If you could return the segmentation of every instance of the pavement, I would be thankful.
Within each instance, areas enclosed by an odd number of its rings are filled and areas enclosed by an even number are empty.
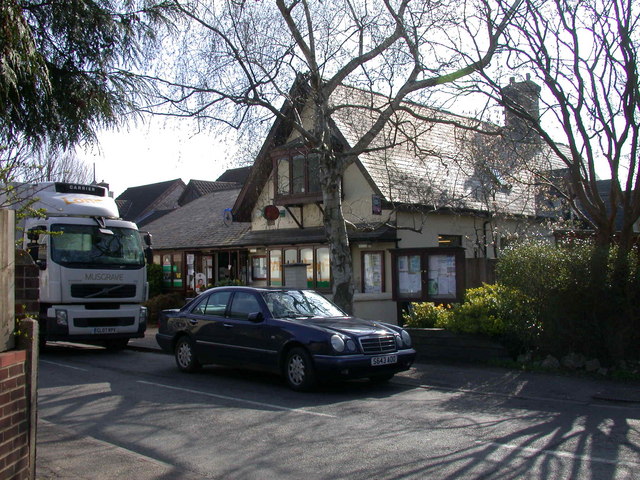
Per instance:
[[[605,379],[533,372],[526,372],[482,365],[441,363],[416,363],[410,371],[395,375],[393,382],[417,388],[454,392],[481,397],[502,398],[509,400],[527,400],[551,404],[559,402],[580,405],[627,407],[634,419],[640,417],[640,382],[617,382]],[[61,426],[40,419],[38,423],[36,479],[43,480],[59,479],[78,480],[105,480],[121,479],[154,480],[178,478],[174,466],[91,437],[80,435]],[[162,353],[155,340],[156,328],[149,328],[144,338],[130,340],[128,348],[133,350]],[[196,476],[184,471],[178,477],[187,480],[196,480]]]

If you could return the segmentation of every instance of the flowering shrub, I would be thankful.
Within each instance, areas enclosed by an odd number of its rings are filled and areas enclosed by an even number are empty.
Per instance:
[[[421,303],[412,303],[408,311],[403,314],[404,326],[412,328],[428,328],[441,327],[447,324],[452,313],[452,306],[447,304],[436,304],[432,302],[425,302]]]
[[[429,302],[412,304],[410,310],[403,315],[404,326],[416,328],[430,328],[435,327],[444,328],[453,332],[488,336],[502,342],[514,355],[534,347],[538,341],[541,331],[541,324],[536,319],[530,298],[516,289],[499,284],[490,285],[486,284],[481,287],[467,290],[463,304],[453,305],[439,305]]]

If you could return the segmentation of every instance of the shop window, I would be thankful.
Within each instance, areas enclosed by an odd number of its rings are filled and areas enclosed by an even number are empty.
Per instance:
[[[284,283],[282,270],[283,264],[302,263],[307,264],[307,288],[327,289],[331,289],[331,277],[329,251],[328,247],[306,247],[298,249],[289,248],[285,249],[273,249],[268,252],[269,262],[269,285],[274,286],[282,286]]]
[[[162,256],[163,286],[165,288],[183,288],[182,254],[177,253],[175,254],[166,254]]]
[[[429,301],[445,303],[462,301],[464,281],[464,249],[438,247],[429,249],[404,250],[397,250],[393,252],[393,268],[392,275],[394,279],[394,299],[410,301]]]
[[[270,250],[269,253],[269,270],[270,276],[269,281],[270,285],[275,286],[283,286],[282,269],[282,252],[279,250]]]
[[[266,256],[253,256],[252,259],[252,280],[267,280],[267,265]]]
[[[296,249],[288,249],[284,250],[284,263],[287,264],[293,264],[298,263],[298,250]]]
[[[422,289],[422,278],[421,257],[418,253],[411,255],[398,255],[396,263],[396,269],[398,278],[397,287],[397,293],[400,298],[421,298],[423,294]]]
[[[327,289],[331,287],[330,262],[329,248],[323,247],[316,250],[316,257],[317,261],[316,266],[316,276],[317,280],[316,285],[317,288],[323,288]]]
[[[456,259],[454,254],[449,254],[445,255],[428,255],[428,295],[430,299],[437,300],[448,300],[453,298],[457,298],[456,273]]]
[[[307,285],[310,289],[314,287],[314,253],[313,248],[301,248],[300,251],[300,263],[307,264],[306,270],[307,274]]]
[[[384,280],[384,251],[368,251],[366,252],[362,252],[362,291],[365,293],[381,293],[385,291]]]
[[[178,288],[182,288],[183,286],[182,258],[182,254],[178,253],[173,254],[173,266],[172,270],[173,276],[173,287]]]

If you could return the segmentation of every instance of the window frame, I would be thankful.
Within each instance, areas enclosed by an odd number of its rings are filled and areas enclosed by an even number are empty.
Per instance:
[[[251,270],[252,280],[267,280],[269,276],[269,264],[267,255],[255,255],[251,257]],[[260,271],[264,270],[264,276],[256,274],[256,271],[260,272]]]
[[[297,204],[316,203],[322,201],[322,192],[319,183],[317,183],[318,191],[310,191],[310,187],[315,183],[311,180],[310,167],[310,163],[318,161],[316,156],[309,153],[309,149],[305,148],[298,149],[274,151],[271,156],[273,165],[274,199],[275,203],[279,205],[290,205]],[[304,164],[302,171],[304,175],[302,184],[304,191],[300,192],[294,191],[294,160],[298,159],[302,157]],[[280,162],[287,160],[288,172],[285,173],[288,180],[288,192],[282,192],[280,186],[280,179],[285,178],[280,171]]]
[[[307,276],[307,288],[325,292],[331,291],[333,280],[332,271],[329,264],[329,281],[327,286],[318,286],[318,258],[317,249],[329,249],[328,245],[318,244],[313,245],[302,245],[293,247],[289,245],[272,247],[267,249],[268,267],[268,272],[267,285],[274,287],[284,287],[286,281],[284,269],[285,261],[285,251],[290,250],[296,250],[296,263],[301,263],[300,250],[311,249],[313,258],[311,266],[312,270],[312,280]],[[280,274],[281,284],[277,285],[272,284],[272,279],[271,272],[272,272],[270,259],[272,251],[279,251],[281,256],[280,269]]]
[[[392,258],[392,284],[393,286],[392,297],[394,301],[409,302],[457,303],[463,301],[465,280],[465,250],[461,247],[433,247],[429,248],[399,249],[391,250]],[[429,259],[433,257],[443,256],[444,255],[450,255],[454,256],[455,268],[455,295],[447,297],[433,295],[429,293]],[[420,281],[421,291],[413,295],[402,295],[400,292],[400,277],[398,265],[398,259],[405,256],[418,256],[420,259]]]
[[[385,269],[386,257],[384,250],[368,250],[364,251],[361,251],[361,289],[362,293],[382,293],[386,292],[386,273]],[[379,292],[375,291],[367,291],[366,277],[366,262],[365,257],[369,255],[373,255],[380,256],[381,260],[380,264],[381,266],[380,273],[381,277],[380,282],[380,286],[381,290]]]

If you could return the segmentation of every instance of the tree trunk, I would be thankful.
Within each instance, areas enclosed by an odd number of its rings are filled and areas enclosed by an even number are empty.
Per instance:
[[[324,225],[330,250],[330,256],[334,302],[349,314],[353,314],[353,297],[354,293],[352,267],[352,260],[346,226],[341,203],[342,198],[341,191],[342,173],[340,168],[335,163],[335,159],[327,152],[321,162],[321,169],[324,210]]]
[[[333,152],[332,130],[329,124],[328,105],[328,98],[325,93],[321,74],[312,75],[310,82],[312,89],[315,106],[314,123],[314,137],[320,141],[315,147],[319,155],[320,184],[322,189],[324,214],[323,221],[328,244],[330,249],[333,301],[348,314],[353,314],[353,298],[354,292],[352,268],[352,260],[344,215],[342,208],[342,183],[345,165]]]

